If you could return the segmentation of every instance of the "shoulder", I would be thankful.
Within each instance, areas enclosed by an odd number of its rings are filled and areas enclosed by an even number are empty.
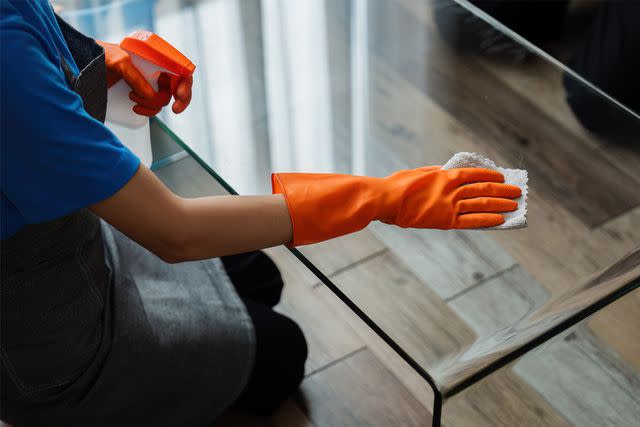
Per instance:
[[[9,128],[18,128],[21,124],[26,129],[35,129],[27,119],[39,113],[42,118],[47,104],[55,102],[62,105],[73,103],[74,100],[61,67],[60,53],[53,40],[47,26],[50,19],[48,12],[55,19],[53,12],[38,8],[39,0],[0,0],[1,13],[0,22],[0,64],[2,71],[0,75],[0,90],[3,95],[0,100],[3,111],[3,119]]]
[[[49,60],[54,60],[58,55],[55,51],[55,45],[50,38],[50,32],[47,28],[52,18],[55,19],[48,2],[39,0],[31,0],[27,1],[21,0],[0,0],[0,36],[2,47],[3,68],[6,59],[23,57],[27,50],[36,49],[47,56]]]
[[[22,15],[19,11],[10,0],[5,1],[0,1],[0,31],[4,40],[7,32],[19,30],[24,28],[26,23]]]
[[[43,15],[50,11],[48,7],[43,8],[42,2],[38,0],[23,1],[3,0],[0,3],[0,22],[2,31],[9,30],[23,29],[28,28],[29,24],[32,25],[42,20]]]

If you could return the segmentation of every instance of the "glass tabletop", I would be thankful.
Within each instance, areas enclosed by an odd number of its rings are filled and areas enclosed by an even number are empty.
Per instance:
[[[100,3],[91,14],[72,1],[63,2],[70,22],[99,38],[114,40],[139,25],[155,30],[186,54],[198,66],[194,81],[195,95],[190,109],[178,117],[165,112],[155,124],[180,137],[180,146],[167,145],[154,151],[155,169],[189,155],[230,190],[243,194],[269,193],[271,171],[335,172],[385,176],[396,170],[446,162],[455,152],[470,151],[488,156],[499,165],[529,170],[528,229],[504,231],[407,230],[376,223],[359,233],[299,249],[295,254],[329,287],[376,330],[436,390],[436,406],[490,374],[521,356],[574,325],[581,328],[575,339],[592,354],[615,358],[616,374],[626,377],[635,396],[640,395],[640,364],[635,327],[640,319],[636,304],[628,304],[585,322],[581,321],[621,297],[639,302],[640,256],[640,119],[634,110],[466,1],[378,0],[254,0],[134,0]],[[452,36],[468,29],[473,37],[487,37],[487,27],[520,56],[498,55],[491,49],[469,49]],[[548,369],[555,373],[575,370],[570,352],[559,352]],[[582,403],[576,398],[564,415],[571,424],[583,425],[572,415]],[[640,414],[640,405],[627,405],[622,420],[635,420]],[[601,370],[595,355],[580,367],[585,370]],[[525,370],[533,382],[546,364]],[[596,425],[606,423],[596,411],[592,417]],[[456,9],[456,20],[442,12]],[[544,395],[554,405],[555,394]]]
[[[498,425],[529,425],[536,423],[553,426],[602,426],[604,421],[612,425],[632,425],[637,415],[638,401],[638,383],[637,360],[640,349],[633,318],[629,315],[640,312],[640,289],[635,289],[629,296],[612,301],[617,295],[604,299],[593,309],[597,312],[588,320],[574,324],[564,323],[555,337],[543,343],[518,348],[517,359],[504,354],[499,363],[487,364],[492,374],[473,387],[459,388],[447,403],[444,420],[451,425],[493,426]],[[234,193],[233,189],[221,178],[162,122],[153,119],[151,129],[154,157],[165,159],[154,164],[155,173],[175,192],[184,197],[198,197]],[[609,279],[622,276],[624,284],[624,272],[630,269],[623,263],[596,278],[583,288],[596,288]],[[284,258],[283,250],[269,253],[285,268],[292,268],[292,260]],[[316,311],[315,315],[304,315],[305,323],[322,321],[324,315],[337,315],[334,311],[325,314]],[[571,304],[578,302],[578,307],[584,307],[584,303],[571,298],[560,298],[555,301],[564,301],[563,311],[572,311]],[[345,328],[349,328],[350,321],[339,314],[338,318],[329,322],[334,328],[346,321]],[[318,270],[302,255],[294,249],[293,253],[313,270]],[[494,353],[502,347],[494,342],[488,346]],[[322,304],[323,298],[315,285],[313,292]],[[345,300],[348,306],[357,311],[358,307],[349,300]],[[301,286],[301,283],[287,281],[288,286]],[[467,385],[478,380],[469,375]],[[333,282],[324,282],[338,293]],[[402,354],[407,354],[401,346],[395,349]],[[634,288],[628,286],[616,287],[623,290]],[[372,327],[385,336],[376,324]],[[334,330],[327,330],[325,334],[333,334]],[[541,318],[545,318],[544,311],[540,310]],[[423,368],[414,366],[419,373]],[[631,259],[631,267],[637,263]],[[433,411],[437,416],[436,405]]]

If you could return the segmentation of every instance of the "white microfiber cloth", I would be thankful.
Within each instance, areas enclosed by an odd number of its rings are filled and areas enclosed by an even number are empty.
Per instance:
[[[521,197],[517,199],[518,207],[516,211],[504,213],[505,223],[488,229],[515,229],[527,227],[527,207],[528,185],[528,174],[526,170],[518,169],[511,169],[499,167],[491,160],[477,153],[465,152],[461,152],[454,155],[441,169],[470,168],[483,168],[500,171],[504,176],[505,183],[517,186],[521,189],[522,193]]]

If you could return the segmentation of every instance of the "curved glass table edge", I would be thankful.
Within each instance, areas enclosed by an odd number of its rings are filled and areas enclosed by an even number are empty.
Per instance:
[[[622,284],[603,294],[581,308],[573,310],[569,308],[576,302],[571,299],[581,292],[573,292],[559,298],[559,304],[569,307],[564,316],[558,316],[551,313],[552,326],[537,334],[529,335],[526,340],[513,344],[494,360],[486,363],[471,374],[450,386],[445,387],[431,374],[417,362],[391,337],[335,284],[296,248],[286,248],[372,330],[432,388],[434,395],[432,415],[432,427],[440,427],[444,401],[459,393],[500,369],[512,363],[522,356],[533,350],[611,304],[630,292],[640,288],[640,248],[631,252],[620,261],[596,274],[580,289],[596,289],[600,277],[608,278],[618,265],[635,260],[638,273],[630,278],[623,275]],[[218,174],[160,119],[154,117],[151,121],[151,127],[158,126],[180,149],[153,162],[150,170],[156,170],[187,157],[191,157],[231,195],[240,195],[237,191]],[[544,314],[551,311],[549,305],[547,304],[528,314],[527,318],[538,322],[550,320]],[[464,349],[458,355],[465,355]],[[550,305],[558,305],[557,300]],[[543,316],[539,317],[540,312]]]
[[[530,52],[559,69],[588,88],[606,101],[611,103],[634,119],[640,121],[640,113],[633,110],[607,93],[589,80],[585,78],[567,65],[550,54],[546,51],[511,29],[472,3],[468,0],[446,0],[457,4],[471,14],[480,19],[509,38],[515,41]]]

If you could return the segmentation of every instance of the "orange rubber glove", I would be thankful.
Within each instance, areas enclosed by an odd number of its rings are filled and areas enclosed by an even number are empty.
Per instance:
[[[291,246],[310,244],[355,232],[364,228],[372,221],[377,220],[402,227],[446,229],[479,228],[497,226],[505,221],[501,212],[517,210],[517,201],[510,200],[521,196],[521,190],[516,186],[503,184],[504,178],[500,172],[486,169],[468,168],[442,170],[437,165],[410,170],[402,170],[384,178],[378,178],[348,175],[330,174],[278,173],[272,175],[273,194],[284,194],[293,227],[293,240]]]
[[[97,40],[95,41],[105,50],[105,60],[107,72],[107,84],[109,88],[122,79],[133,89],[129,96],[136,104],[132,110],[138,114],[151,117],[159,113],[162,108],[168,104],[174,95],[175,101],[171,109],[177,114],[185,110],[189,104],[192,96],[192,77],[184,78],[174,83],[167,74],[162,74],[158,81],[159,91],[155,92],[153,88],[133,65],[128,53],[118,45]]]

